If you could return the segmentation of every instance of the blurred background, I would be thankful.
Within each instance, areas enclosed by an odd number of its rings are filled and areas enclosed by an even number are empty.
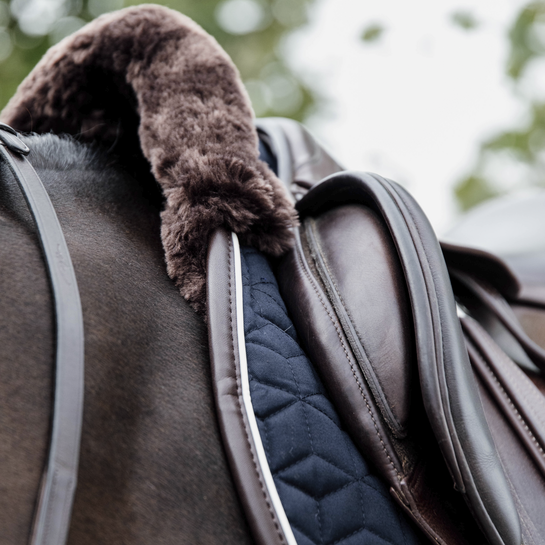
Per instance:
[[[530,191],[545,184],[545,1],[499,0],[412,0],[383,0],[374,3],[363,0],[171,0],[157,3],[174,8],[193,18],[219,41],[236,63],[248,90],[257,116],[284,116],[303,121],[326,147],[349,169],[374,171],[401,182],[414,194],[440,233],[446,230],[462,212],[494,196]],[[123,0],[0,0],[0,107],[4,106],[24,77],[40,59],[46,49],[102,13],[143,2]]]

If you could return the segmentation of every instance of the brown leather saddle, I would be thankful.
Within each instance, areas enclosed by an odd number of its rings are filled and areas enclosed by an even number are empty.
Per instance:
[[[378,175],[345,172],[297,125],[286,120],[258,121],[258,130],[267,138],[277,158],[279,175],[294,195],[301,224],[296,231],[296,246],[277,263],[275,271],[282,296],[304,349],[318,371],[355,443],[386,481],[395,500],[434,543],[487,543],[498,544],[544,543],[545,530],[542,514],[545,507],[544,438],[545,406],[541,390],[545,353],[523,330],[506,301],[516,303],[520,287],[512,270],[500,259],[485,252],[445,244],[442,249],[421,208],[402,187]],[[218,412],[235,478],[255,534],[259,543],[295,542],[274,485],[253,416],[244,360],[243,307],[234,234],[216,233],[209,249],[209,323],[212,364],[215,375]],[[537,365],[541,373],[525,374],[477,320],[491,314],[511,335],[511,344]]]
[[[541,516],[545,500],[544,349],[527,334],[516,317],[541,316],[545,305],[503,260],[486,252],[446,243],[441,248],[421,209],[402,187],[377,175],[344,172],[303,128],[289,120],[264,120],[257,123],[261,137],[274,153],[283,179],[294,195],[301,221],[294,248],[276,264],[279,287],[302,344],[334,400],[335,406],[356,445],[382,476],[399,505],[435,543],[543,543],[545,524]],[[210,241],[208,294],[210,342],[219,418],[232,470],[258,543],[296,543],[273,480],[253,411],[246,363],[239,245],[236,235],[218,230]],[[11,128],[2,125],[0,150],[18,179],[38,226],[56,297],[58,328],[57,378],[51,448],[37,512],[33,543],[61,543],[65,539],[76,480],[82,403],[83,337],[77,287],[63,237],[48,199],[25,155],[28,151]]]

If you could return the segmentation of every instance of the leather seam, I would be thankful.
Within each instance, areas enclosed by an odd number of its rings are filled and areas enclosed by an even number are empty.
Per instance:
[[[532,432],[527,425],[522,416],[513,403],[510,397],[504,389],[493,370],[483,358],[481,359],[487,370],[498,387],[500,392],[507,401],[512,410],[514,411],[517,418],[521,423],[523,427],[526,432],[530,437],[532,441],[540,451],[542,457],[545,458],[545,453]]]
[[[267,489],[263,482],[255,456],[252,447],[251,434],[248,429],[244,416],[244,412],[241,401],[242,393],[242,386],[240,382],[240,375],[239,366],[235,365],[235,378],[237,386],[237,401],[241,416],[242,424],[257,478],[268,510],[281,543],[285,543],[285,539],[283,533],[277,520],[276,515],[267,496]],[[231,280],[232,266],[231,256],[233,251],[232,240],[229,241],[228,263],[229,279],[228,283],[229,295],[229,317],[230,324],[232,352],[235,356],[236,363],[235,344],[235,337],[236,333],[233,322],[233,288]]]
[[[532,397],[532,403],[536,403],[544,408],[545,408],[545,400],[540,396],[535,395],[532,389],[527,388],[523,381],[516,374],[512,372],[510,368],[503,365],[501,366],[504,367],[503,371],[510,380],[520,389]],[[482,335],[482,340],[489,349],[497,354],[501,359],[505,359],[506,356],[504,352],[497,350],[497,346],[486,336]],[[535,412],[532,404],[528,404],[525,408],[531,412],[532,414],[541,425],[545,427],[545,423],[539,414]],[[505,393],[506,397],[509,394]]]
[[[374,370],[373,362],[369,355],[368,351],[366,350],[364,342],[348,307],[346,304],[338,287],[334,276],[329,266],[329,262],[324,254],[322,247],[314,221],[311,221],[311,229],[315,232],[314,237],[317,248],[322,258],[322,260],[327,270],[329,280],[331,280],[332,285],[340,300],[357,337],[360,345],[372,369]],[[381,382],[379,376],[374,373],[381,391],[387,403],[390,402]],[[403,427],[392,412],[392,417],[396,424],[401,430]]]
[[[315,284],[304,266],[301,255],[296,251],[303,272],[309,281],[323,308],[326,312],[331,322],[335,329],[343,350],[352,372],[353,377],[357,385],[361,395],[365,402],[368,412],[372,419],[376,434],[388,459],[398,478],[401,482],[402,477],[394,463],[391,457],[380,433],[374,415],[367,398],[358,379],[352,362],[351,361],[339,330],[331,314],[327,308]]]

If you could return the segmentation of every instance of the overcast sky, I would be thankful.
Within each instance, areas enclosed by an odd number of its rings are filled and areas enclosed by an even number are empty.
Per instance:
[[[476,0],[469,2],[450,0],[382,0],[376,3],[357,0],[319,0],[312,10],[310,25],[294,34],[285,45],[293,67],[311,81],[329,101],[328,112],[308,121],[310,128],[348,168],[376,172],[399,181],[414,194],[440,234],[451,225],[457,213],[451,187],[472,167],[480,142],[495,132],[521,122],[522,109],[512,92],[511,84],[504,74],[508,50],[507,31],[523,1],[515,0]],[[466,31],[452,23],[452,13],[462,11],[471,13],[478,24],[474,30]],[[363,43],[360,38],[363,29],[375,22],[386,28],[379,40],[371,44]]]

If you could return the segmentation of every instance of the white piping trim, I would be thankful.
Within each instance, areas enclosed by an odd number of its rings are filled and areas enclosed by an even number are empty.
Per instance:
[[[241,262],[240,248],[238,238],[235,233],[231,233],[234,251],[236,312],[236,321],[242,391],[243,401],[257,455],[258,460],[272,504],[288,545],[297,545],[293,532],[284,510],[275,485],[262,443],[251,399],[245,343],[243,312],[243,296]]]

